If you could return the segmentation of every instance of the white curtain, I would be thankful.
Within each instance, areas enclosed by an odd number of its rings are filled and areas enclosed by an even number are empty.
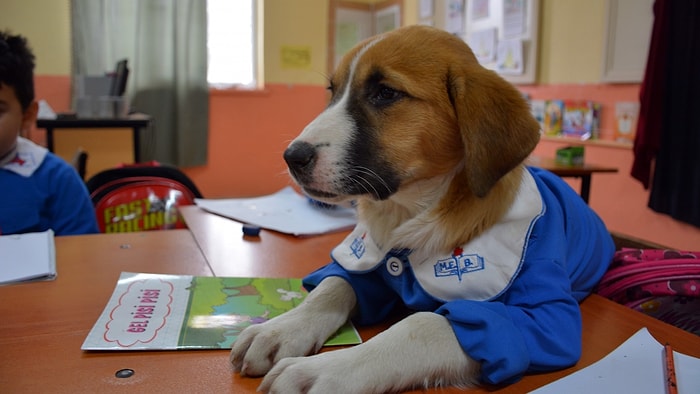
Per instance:
[[[141,160],[154,160],[182,167],[206,164],[207,148],[209,96],[207,82],[206,1],[198,0],[71,0],[73,75],[101,75],[114,69],[118,60],[127,59],[130,71],[126,93],[133,110],[151,115],[154,120],[154,127],[143,136]]]

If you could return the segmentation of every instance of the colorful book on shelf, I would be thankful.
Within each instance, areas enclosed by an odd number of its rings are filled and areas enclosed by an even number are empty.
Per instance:
[[[122,273],[110,300],[82,345],[81,350],[157,350],[180,349],[229,349],[243,329],[253,324],[261,323],[292,309],[301,303],[307,294],[298,278],[251,278],[211,277],[133,273]],[[358,344],[362,341],[352,323],[348,323],[326,342],[327,346]]]
[[[562,119],[564,111],[564,102],[561,100],[547,100],[545,104],[543,128],[544,134],[548,136],[557,136],[561,135],[562,129]]]
[[[561,131],[563,136],[567,137],[578,138],[584,140],[592,138],[598,138],[599,134],[600,112],[600,104],[586,100],[566,100],[564,103],[564,111]]]
[[[619,142],[629,143],[633,143],[635,138],[638,117],[639,115],[639,108],[640,106],[638,102],[617,102],[615,106],[616,109],[615,140]]]

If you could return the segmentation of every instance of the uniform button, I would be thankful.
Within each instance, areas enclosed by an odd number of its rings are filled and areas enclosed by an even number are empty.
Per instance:
[[[402,274],[403,270],[403,263],[399,258],[395,257],[389,257],[391,258],[387,259],[386,266],[387,270],[390,274],[394,276],[398,276]]]

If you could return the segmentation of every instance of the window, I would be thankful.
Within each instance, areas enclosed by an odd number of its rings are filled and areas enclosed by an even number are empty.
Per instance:
[[[258,86],[260,77],[257,72],[258,64],[257,35],[256,0],[207,0],[207,38],[208,60],[207,80],[210,86],[221,88],[234,87],[254,88]]]

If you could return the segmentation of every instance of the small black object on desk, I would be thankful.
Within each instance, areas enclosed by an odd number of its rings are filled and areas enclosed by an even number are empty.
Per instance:
[[[243,234],[246,236],[256,237],[260,235],[261,227],[251,224],[243,224],[242,229]]]

